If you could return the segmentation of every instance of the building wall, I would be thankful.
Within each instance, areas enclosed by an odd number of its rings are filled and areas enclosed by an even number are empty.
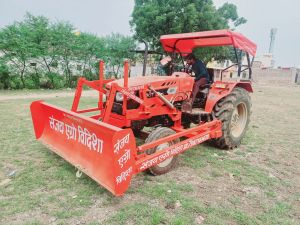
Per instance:
[[[300,69],[292,68],[285,68],[287,69],[280,68],[276,69],[270,68],[265,69],[259,68],[253,68],[253,77],[252,75],[254,82],[255,82],[263,84],[269,84],[288,85],[297,83],[300,84]],[[297,73],[298,74],[298,78],[296,81]]]
[[[290,85],[295,84],[297,73],[298,75],[297,84],[300,84],[300,69],[292,68],[261,68],[256,62],[252,69],[252,77],[253,81],[262,84]],[[233,67],[223,72],[223,81],[237,80],[237,68]],[[141,76],[142,72],[142,63],[137,63],[136,65],[131,67],[130,76]],[[213,67],[209,66],[213,71],[215,80],[220,80],[221,72],[224,68],[217,67]],[[248,69],[241,74],[241,79],[245,79],[249,77]],[[153,74],[151,70],[151,65],[147,65],[146,75]]]
[[[252,78],[254,82],[262,84],[268,84],[285,85],[300,84],[300,69],[292,68],[265,68],[253,67],[252,70]],[[234,80],[238,79],[237,76],[237,69],[231,69],[233,70],[223,72],[223,80],[225,81],[230,80]],[[220,80],[220,77],[222,69],[218,68],[213,68],[214,70],[214,74],[215,80]],[[240,79],[245,79],[249,77],[249,73],[247,69],[246,71],[242,72]]]

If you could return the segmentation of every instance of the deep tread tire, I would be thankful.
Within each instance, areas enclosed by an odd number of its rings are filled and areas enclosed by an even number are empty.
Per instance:
[[[148,169],[148,173],[149,172],[154,175],[159,175],[164,174],[168,172],[174,168],[178,163],[178,155],[174,156],[173,156],[172,160],[166,165],[162,166],[158,166],[161,164],[159,164]],[[145,141],[145,143],[148,143],[156,140],[161,138],[169,136],[175,133],[177,133],[176,132],[169,128],[165,127],[159,127],[157,128],[151,132]],[[146,151],[146,154],[150,154],[148,155],[155,153],[158,149],[159,146],[155,147]],[[179,142],[179,139],[175,139],[175,140],[168,142],[168,143],[170,146],[175,144]],[[161,162],[164,163],[165,161]],[[166,162],[168,160],[167,158]]]
[[[214,144],[218,147],[222,149],[232,149],[240,145],[241,141],[245,134],[247,128],[250,121],[251,109],[251,101],[250,97],[248,93],[245,89],[239,87],[235,87],[231,93],[227,96],[220,100],[215,106],[213,112],[214,112],[214,116],[222,122],[222,133],[223,131],[222,137],[213,140]],[[244,128],[241,131],[239,135],[234,136],[231,127],[232,120],[233,114],[238,105],[240,107],[245,108],[246,112]]]

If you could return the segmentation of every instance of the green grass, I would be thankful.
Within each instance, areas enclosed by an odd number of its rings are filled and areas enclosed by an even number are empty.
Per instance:
[[[264,188],[271,187],[279,181],[275,178],[270,177],[267,172],[263,169],[256,166],[253,166],[244,159],[231,159],[231,156],[219,151],[212,147],[204,145],[196,148],[194,150],[188,151],[183,154],[184,164],[189,167],[196,169],[200,169],[205,167],[209,165],[212,169],[210,174],[206,174],[205,177],[207,179],[213,179],[222,176],[226,173],[232,174],[235,178],[240,180],[241,184],[252,186],[250,185],[258,186]]]
[[[26,222],[25,225],[38,225],[43,224],[41,222],[34,220],[32,221]]]
[[[107,221],[107,223],[112,224],[119,224],[121,225],[126,224],[127,221],[130,221],[135,224],[146,225],[156,225],[161,223],[166,220],[165,219],[165,213],[163,208],[159,207],[155,207],[145,203],[138,203],[134,204],[129,204],[125,207],[121,209],[113,216]]]
[[[0,196],[5,196],[5,199],[1,199],[0,204],[0,218],[11,216],[21,213],[32,211],[42,206],[42,212],[51,215],[60,219],[75,217],[79,217],[83,213],[82,209],[87,206],[91,206],[94,195],[100,195],[109,196],[109,193],[95,182],[86,176],[79,179],[74,175],[76,171],[74,167],[50,151],[44,146],[35,140],[30,118],[28,101],[24,100],[19,100],[12,103],[9,101],[0,102],[0,111],[1,115],[5,115],[5,119],[2,122],[2,126],[7,129],[0,129],[0,140],[1,156],[1,168],[5,170],[11,169],[16,171],[16,175],[7,188],[0,187]],[[70,98],[62,98],[57,104],[63,106],[70,105]],[[52,207],[59,209],[53,212]],[[51,190],[51,195],[45,194]],[[67,213],[64,208],[68,208]],[[28,222],[33,224],[36,222]]]
[[[143,189],[143,194],[146,194],[151,199],[151,203],[147,204],[142,203],[130,204],[122,208],[106,222],[109,224],[124,224],[130,220],[130,224],[197,224],[196,221],[197,216],[201,215],[205,219],[203,224],[226,224],[230,223],[250,225],[261,224],[297,224],[297,221],[289,218],[292,208],[285,203],[279,202],[269,208],[264,210],[266,211],[255,216],[246,213],[233,207],[229,207],[225,204],[209,206],[200,202],[202,200],[186,197],[186,191],[190,188],[178,187],[173,188],[171,193],[166,193],[170,185],[155,185],[147,184],[145,189]],[[170,207],[170,202],[171,204],[175,198],[182,205],[178,208]],[[240,200],[235,200],[237,204],[241,204]],[[156,202],[160,202],[160,205],[155,205]]]
[[[69,224],[84,217],[86,223],[91,225],[104,224],[196,224],[196,219],[200,216],[204,218],[203,224],[244,224],[248,225],[261,224],[299,224],[297,207],[300,197],[299,193],[288,193],[285,189],[295,187],[293,180],[277,178],[269,175],[269,170],[282,166],[282,160],[272,156],[259,128],[250,127],[241,147],[232,152],[221,151],[208,144],[198,146],[181,154],[179,167],[169,174],[155,177],[142,173],[134,177],[131,185],[124,197],[115,197],[94,181],[85,175],[78,179],[75,175],[76,168],[49,150],[35,139],[30,116],[29,105],[32,100],[0,101],[1,128],[0,133],[0,182],[5,178],[9,172],[15,170],[16,174],[7,186],[0,186],[0,224],[7,224],[15,218],[24,218],[21,224],[46,224],[51,217],[55,218],[57,224]],[[72,97],[47,99],[47,102],[69,109],[72,103]],[[265,164],[251,162],[247,156],[260,157],[262,152],[269,157]],[[90,106],[97,101],[93,98],[87,100],[81,106]],[[248,193],[242,192],[246,188],[253,188],[259,192]],[[217,199],[217,189],[227,188]],[[200,185],[205,187],[207,196],[201,193]],[[287,176],[292,172],[285,170],[279,171]],[[186,178],[177,177],[184,173]],[[193,182],[189,179],[189,172],[192,176]],[[33,215],[32,217],[25,217],[26,214]],[[281,145],[290,141],[286,139]],[[93,214],[96,218],[88,217]]]

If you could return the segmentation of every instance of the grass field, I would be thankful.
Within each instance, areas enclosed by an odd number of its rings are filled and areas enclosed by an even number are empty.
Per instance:
[[[221,151],[206,144],[196,147],[180,155],[180,164],[174,171],[161,176],[152,176],[142,173],[134,177],[127,193],[122,197],[115,197],[87,176],[76,178],[74,167],[50,151],[34,138],[29,109],[29,105],[40,93],[46,101],[69,109],[72,102],[69,92],[60,91],[56,92],[46,91],[27,92],[26,96],[20,92],[0,92],[0,206],[0,224],[125,224],[172,224],[176,225],[191,224],[300,224],[300,87],[284,87],[256,86],[252,96],[253,112],[247,134],[239,148],[232,151]],[[93,97],[88,97],[85,104],[89,104],[97,100]]]

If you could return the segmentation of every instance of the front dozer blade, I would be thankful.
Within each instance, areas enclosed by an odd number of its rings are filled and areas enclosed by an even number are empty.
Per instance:
[[[78,168],[115,195],[122,195],[127,189],[130,183],[134,168],[134,149],[136,148],[135,139],[131,129],[122,129],[90,118],[46,103],[42,101],[34,101],[30,107],[36,138],[40,140],[53,151],[66,160]]]

